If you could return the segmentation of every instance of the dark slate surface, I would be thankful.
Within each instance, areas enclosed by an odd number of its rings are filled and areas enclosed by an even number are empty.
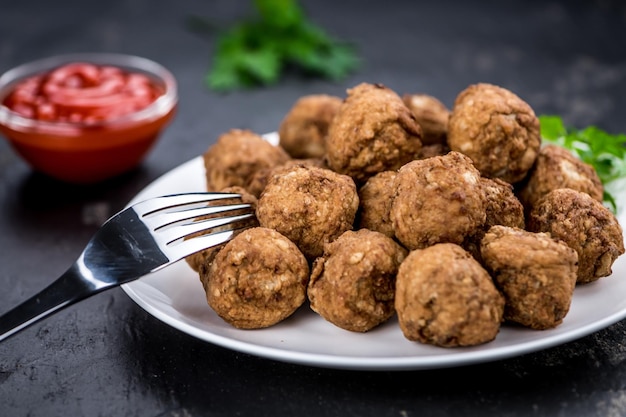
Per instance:
[[[310,0],[303,3],[312,20],[340,37],[357,43],[365,63],[359,72],[338,84],[291,75],[276,87],[221,95],[207,91],[201,84],[212,53],[212,40],[190,32],[184,22],[193,15],[228,22],[251,10],[246,2],[217,1],[113,0],[98,2],[72,1],[2,0],[0,10],[0,72],[31,59],[68,52],[105,51],[136,54],[157,60],[171,69],[180,83],[181,109],[174,123],[138,170],[94,187],[65,186],[32,172],[3,140],[0,145],[0,308],[4,311],[33,293],[70,266],[102,220],[125,205],[135,194],[159,176],[204,151],[221,133],[233,127],[248,128],[261,133],[275,130],[286,111],[302,95],[321,92],[343,96],[345,89],[362,81],[383,83],[399,92],[424,92],[437,96],[450,107],[457,93],[471,83],[485,81],[508,87],[528,101],[537,113],[559,113],[573,125],[596,124],[611,132],[626,132],[626,9],[622,2],[614,1],[394,1],[379,2]],[[521,357],[452,369],[402,372],[369,372],[322,369],[257,358],[199,341],[158,321],[132,302],[119,288],[80,303],[0,344],[0,416],[269,416],[292,415],[348,416],[626,416],[626,329],[623,321],[574,342]]]

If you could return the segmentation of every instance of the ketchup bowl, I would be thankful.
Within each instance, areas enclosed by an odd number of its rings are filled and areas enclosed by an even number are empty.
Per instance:
[[[0,133],[8,140],[15,151],[34,169],[59,180],[72,183],[95,183],[121,174],[135,167],[143,160],[158,138],[161,132],[172,120],[178,104],[177,83],[172,74],[158,63],[137,56],[101,53],[85,53],[50,57],[18,66],[0,76]]]

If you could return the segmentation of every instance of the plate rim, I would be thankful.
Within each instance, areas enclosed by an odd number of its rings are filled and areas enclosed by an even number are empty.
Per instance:
[[[625,317],[625,312],[616,313],[601,320],[567,333],[555,335],[535,341],[524,342],[513,346],[507,346],[484,350],[459,351],[452,348],[451,353],[433,357],[416,356],[412,357],[361,357],[301,352],[256,345],[252,343],[234,339],[213,333],[202,331],[155,308],[144,300],[135,290],[133,284],[124,284],[122,288],[130,298],[152,316],[174,328],[200,340],[235,351],[282,362],[336,369],[375,371],[421,370],[450,368],[497,361],[543,350],[573,341],[603,329],[619,321]]]

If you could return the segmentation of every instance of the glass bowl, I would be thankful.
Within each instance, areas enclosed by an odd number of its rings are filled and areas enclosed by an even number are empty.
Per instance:
[[[18,154],[34,169],[59,180],[72,183],[94,183],[119,175],[137,166],[143,160],[158,138],[160,134],[173,118],[178,104],[177,83],[172,74],[160,64],[144,58],[129,55],[102,53],[84,53],[50,57],[21,65],[10,70],[0,76],[0,133],[7,139]],[[135,109],[129,112],[113,111],[107,116],[77,118],[73,117],[62,117],[46,116],[45,112],[40,112],[45,106],[38,105],[36,114],[30,114],[15,106],[15,99],[11,103],[9,97],[17,87],[26,91],[24,81],[39,76],[48,81],[53,78],[53,71],[77,63],[106,68],[117,68],[124,74],[139,74],[138,79],[149,80],[149,85],[154,96],[146,107]],[[80,111],[97,112],[97,101],[87,101],[94,92],[93,88],[86,92],[75,89],[65,91],[67,97],[77,93],[83,95]],[[123,100],[114,101],[105,96],[101,97],[112,110],[122,105]],[[36,91],[58,91],[39,86]],[[37,100],[41,99],[33,93]]]

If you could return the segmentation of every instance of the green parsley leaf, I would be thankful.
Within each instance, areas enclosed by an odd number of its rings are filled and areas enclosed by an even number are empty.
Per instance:
[[[212,69],[206,77],[206,82],[209,87],[215,90],[228,90],[242,87],[250,87],[259,83],[270,84],[276,82],[282,65],[279,54],[271,44],[253,45],[247,37],[247,31],[242,28],[237,28],[218,39],[217,54]]]
[[[297,27],[297,33],[283,44],[284,57],[287,63],[300,66],[305,73],[330,79],[335,81],[342,79],[346,74],[355,70],[360,64],[353,46],[344,42],[335,41],[318,28],[308,24]]]
[[[306,20],[303,12],[296,0],[254,0],[254,4],[262,19],[269,26],[279,28],[284,28],[301,25]]]
[[[539,115],[542,139],[548,142],[563,146],[586,163],[594,167],[603,184],[607,185],[620,178],[626,177],[626,134],[610,134],[595,126],[589,126],[583,129],[579,129],[565,126],[561,118],[553,115]],[[616,212],[616,201],[612,194],[607,191],[605,187],[604,198],[605,204],[612,208]]]
[[[255,19],[242,20],[227,30],[220,31],[217,41],[212,65],[204,80],[210,89],[218,91],[226,91],[276,83],[287,68],[295,68],[306,74],[325,78],[335,81],[342,79],[360,65],[355,48],[351,45],[333,38],[322,29],[309,21],[296,0],[252,0],[258,14]],[[190,22],[190,28],[198,30],[215,29],[215,25],[203,24],[201,19],[195,19]]]

